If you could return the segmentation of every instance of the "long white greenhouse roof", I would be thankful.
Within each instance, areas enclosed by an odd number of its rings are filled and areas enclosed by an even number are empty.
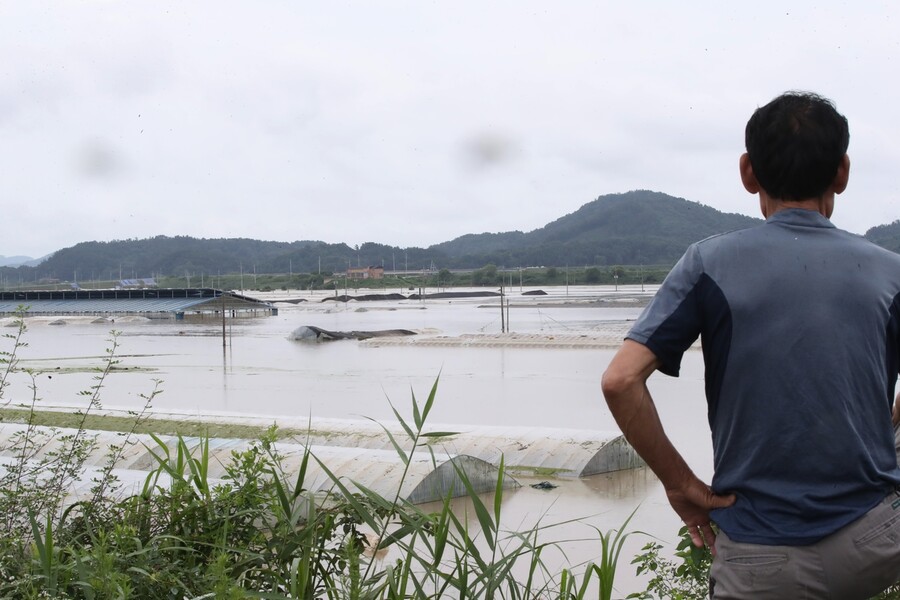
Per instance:
[[[388,498],[399,492],[400,496],[413,503],[439,501],[449,496],[460,496],[468,493],[459,473],[464,472],[475,492],[494,491],[500,470],[484,461],[470,456],[435,453],[421,453],[406,464],[395,451],[348,447],[308,446],[315,459],[308,462],[304,487],[311,491],[327,491],[335,487],[334,481],[322,465],[354,491],[359,491],[357,483]],[[147,434],[131,434],[121,453],[114,471],[122,483],[131,487],[124,492],[137,493],[147,474],[159,465],[156,456],[165,456],[165,451]],[[107,464],[109,449],[114,445],[123,445],[123,436],[119,432],[93,431],[89,435],[95,442],[94,450],[88,455],[84,465],[87,471],[70,492],[73,501],[86,497],[93,485],[92,476]],[[247,450],[252,442],[239,439],[210,438],[209,443],[208,477],[212,480],[224,480],[226,468],[233,460],[233,453]],[[39,448],[35,460],[61,449],[67,435],[75,435],[76,429],[33,427],[30,434]],[[0,423],[0,473],[16,456],[17,441],[29,428],[26,424]],[[291,481],[301,469],[307,446],[278,442],[272,449],[281,456],[280,464],[284,475]],[[177,446],[178,436],[159,435],[159,439],[172,451]],[[184,438],[191,452],[199,451],[200,438]],[[504,474],[503,485],[509,488],[520,486],[514,478]]]

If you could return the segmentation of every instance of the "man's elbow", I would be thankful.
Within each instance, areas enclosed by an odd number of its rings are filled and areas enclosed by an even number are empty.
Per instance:
[[[609,405],[625,398],[632,389],[637,385],[643,384],[634,374],[630,374],[611,365],[604,373],[601,379],[601,389],[604,397]]]
[[[640,395],[645,385],[647,379],[658,366],[658,361],[655,355],[646,346],[630,340],[626,340],[615,355],[601,378],[601,389],[608,404],[613,408],[613,404],[618,403],[635,395]]]

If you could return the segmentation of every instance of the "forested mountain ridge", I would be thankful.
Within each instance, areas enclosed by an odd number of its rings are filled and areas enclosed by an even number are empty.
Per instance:
[[[865,235],[867,239],[895,253],[900,253],[900,219],[891,223],[870,228]]]
[[[183,236],[81,243],[58,251],[38,266],[0,267],[0,274],[12,280],[36,281],[43,277],[63,280],[112,279],[189,274],[193,276],[233,273],[330,273],[343,271],[350,266],[382,265],[388,270],[479,268],[491,263],[500,267],[539,266],[672,265],[691,243],[712,235],[757,224],[762,220],[736,214],[728,214],[698,203],[652,191],[641,190],[602,196],[534,231],[469,234],[425,248],[405,248],[373,243],[352,247],[346,244],[310,240],[291,242],[264,241],[242,238],[202,239]],[[900,251],[900,222],[871,229],[866,236],[891,250]]]
[[[749,227],[762,221],[744,215],[725,213],[698,203],[652,191],[640,190],[602,196],[573,212],[529,233],[513,232],[501,234],[469,235],[430,247],[448,254],[451,259],[474,258],[478,256],[482,263],[506,264],[511,266],[526,265],[562,266],[566,265],[659,264],[674,264],[689,244],[718,233]]]
[[[36,259],[26,256],[0,256],[0,266],[9,266],[13,267],[23,265],[33,265],[41,263],[43,259]]]
[[[748,227],[760,223],[759,219],[731,213],[723,213],[704,205],[657,192],[642,190],[628,193],[607,195],[583,206],[575,212],[554,221],[530,234],[536,239],[543,241],[566,240],[602,243],[605,238],[641,237],[649,234],[655,237],[680,242],[685,239],[696,241],[721,232]]]

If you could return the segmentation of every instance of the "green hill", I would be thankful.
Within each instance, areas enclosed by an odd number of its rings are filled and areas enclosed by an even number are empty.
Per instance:
[[[453,262],[465,260],[477,267],[479,261],[509,266],[530,265],[562,266],[566,265],[657,264],[673,264],[691,243],[722,232],[749,227],[762,221],[742,215],[725,213],[698,203],[656,192],[642,190],[602,196],[573,212],[529,233],[513,232],[494,234],[469,235],[431,247],[444,252]]]
[[[893,252],[900,253],[900,219],[889,224],[877,226],[870,229],[865,233],[865,237],[871,241]]]

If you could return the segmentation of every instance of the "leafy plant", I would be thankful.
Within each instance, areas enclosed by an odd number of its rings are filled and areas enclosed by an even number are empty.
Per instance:
[[[662,600],[691,600],[708,598],[709,569],[712,563],[712,556],[708,547],[700,548],[693,545],[686,525],[679,530],[679,541],[675,553],[676,561],[661,556],[663,546],[657,542],[650,542],[643,547],[642,552],[633,559],[632,564],[637,564],[636,575],[653,574],[645,591],[629,595],[628,598],[647,600],[655,598]]]

